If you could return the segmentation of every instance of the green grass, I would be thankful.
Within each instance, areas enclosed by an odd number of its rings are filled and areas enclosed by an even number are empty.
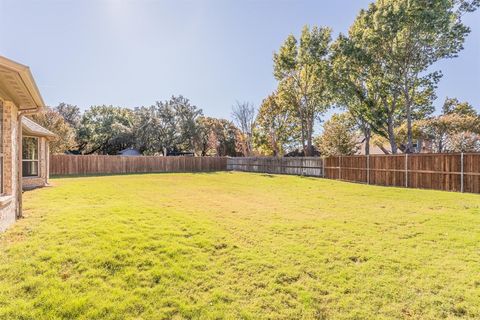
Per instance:
[[[53,187],[27,192],[24,196],[25,217],[0,237],[0,319],[256,319],[427,319],[480,318],[480,195],[368,186],[321,179],[240,173],[212,173],[208,174],[156,174],[52,179]]]

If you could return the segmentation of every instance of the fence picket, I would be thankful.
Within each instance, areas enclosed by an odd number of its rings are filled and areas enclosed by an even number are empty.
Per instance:
[[[319,158],[315,157],[291,158],[265,157],[236,158],[216,157],[168,157],[148,156],[134,157],[91,155],[87,156],[67,155],[50,155],[50,175],[122,174],[127,173],[172,172],[198,172],[231,170],[268,173],[312,176],[378,185],[389,186],[396,186],[466,192],[473,193],[480,193],[480,153],[465,153],[461,154],[424,154],[392,155],[350,156]]]
[[[240,171],[305,175],[376,185],[431,189],[476,193],[480,193],[480,154],[475,152],[470,154],[409,154],[358,156],[343,156],[322,158],[318,157],[298,158],[228,158],[227,163],[227,169]]]
[[[131,157],[121,156],[97,155],[51,155],[49,163],[51,175],[78,175],[101,174],[117,174],[159,172],[192,172],[199,171],[203,172],[210,171],[222,171],[227,169],[227,157],[197,157],[193,158],[183,157],[170,157],[148,156]]]

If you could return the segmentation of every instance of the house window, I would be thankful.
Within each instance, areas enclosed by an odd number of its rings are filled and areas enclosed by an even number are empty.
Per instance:
[[[24,137],[22,143],[22,168],[23,176],[26,177],[39,176],[39,143],[37,137]]]

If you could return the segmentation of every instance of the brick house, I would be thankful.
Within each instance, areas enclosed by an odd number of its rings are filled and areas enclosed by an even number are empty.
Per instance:
[[[22,117],[22,180],[23,190],[27,190],[48,185],[49,173],[49,141],[55,138],[55,134],[26,117]]]
[[[25,115],[38,112],[44,105],[43,101],[29,68],[25,66],[0,56],[0,122],[1,126],[0,151],[0,231],[4,230],[18,218],[22,216],[22,158],[21,154],[22,148],[22,119]]]

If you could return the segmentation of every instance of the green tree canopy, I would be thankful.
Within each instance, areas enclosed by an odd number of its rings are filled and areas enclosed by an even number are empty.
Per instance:
[[[57,112],[55,108],[45,107],[42,111],[31,116],[31,119],[52,132],[56,134],[56,136],[50,143],[50,152],[53,154],[60,153],[64,153],[71,150],[76,148],[77,144],[76,139],[75,141],[76,136],[74,128],[69,124],[59,112]]]
[[[102,105],[100,106],[93,106],[84,113],[81,120],[79,131],[80,149],[82,153],[87,154],[97,153],[104,154],[116,154],[120,151],[134,144],[133,129],[134,115],[131,109],[119,107]]]
[[[311,28],[304,26],[299,41],[292,34],[287,38],[277,53],[274,54],[274,76],[279,82],[279,94],[286,98],[295,111],[295,116],[299,124],[301,141],[305,155],[311,155],[313,150],[312,143],[315,121],[320,119],[321,115],[331,106],[331,67],[329,59],[331,36],[331,28],[315,27]]]
[[[340,81],[337,82],[343,91],[355,97],[352,101],[341,101],[361,111],[351,113],[361,115],[375,133],[389,139],[393,153],[397,153],[396,127],[406,123],[407,129],[407,141],[399,146],[405,152],[412,152],[412,123],[417,119],[426,116],[433,110],[432,102],[435,97],[435,87],[441,76],[441,72],[430,70],[432,65],[442,59],[455,57],[463,48],[463,43],[470,30],[462,22],[463,13],[475,10],[478,6],[478,1],[448,0],[431,1],[427,0],[377,0],[359,14],[349,31],[348,37],[341,36],[337,42],[334,63]]]
[[[156,104],[149,107],[143,107],[135,109],[136,118],[135,131],[136,145],[143,153],[150,154],[156,154],[161,153],[166,155],[170,152],[181,151],[185,151],[190,152],[194,151],[197,136],[200,134],[197,120],[202,114],[202,110],[191,104],[189,100],[181,96],[172,96],[171,99],[163,102],[156,102]]]
[[[358,130],[354,118],[348,113],[343,113],[341,114],[335,114],[327,121],[325,123],[323,127],[323,133],[315,139],[315,144],[323,156],[355,155],[359,148],[359,139]]]
[[[236,156],[241,154],[241,139],[242,135],[240,130],[230,121],[224,119],[220,119],[209,117],[202,117],[204,116],[198,118],[199,132],[196,143],[196,154],[203,156],[213,155],[216,156]]]
[[[79,106],[68,104],[61,102],[63,103],[61,103],[55,107],[53,109],[60,114],[69,125],[73,128],[78,129],[82,117]]]
[[[433,149],[437,152],[455,152],[480,151],[476,146],[476,142],[480,133],[480,116],[470,104],[466,102],[460,102],[455,98],[446,98],[442,108],[442,114],[428,119],[418,121],[418,125],[421,129],[424,136],[433,142]]]
[[[276,93],[271,93],[262,103],[260,107],[255,121],[254,134],[254,140],[256,148],[261,154],[280,156],[291,149],[294,144],[298,141],[300,136],[297,123],[295,117],[295,110],[287,103],[283,103]]]

